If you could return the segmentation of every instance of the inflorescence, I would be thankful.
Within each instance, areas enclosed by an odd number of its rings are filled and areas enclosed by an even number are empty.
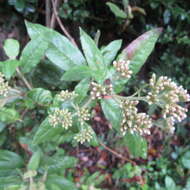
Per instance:
[[[136,106],[139,102],[138,101],[134,101],[124,100],[126,101],[122,101],[121,107],[123,111],[123,117],[121,131],[122,135],[125,135],[128,130],[131,134],[137,133],[141,135],[147,134],[149,135],[150,133],[150,129],[152,125],[152,121],[148,114],[142,113],[138,113]]]
[[[186,113],[188,110],[177,104],[180,102],[185,102],[190,101],[190,97],[186,90],[181,86],[179,86],[174,82],[166,76],[162,76],[157,79],[155,74],[153,74],[149,82],[149,85],[151,90],[148,94],[146,98],[147,98],[149,104],[156,104],[162,108],[162,113],[163,117],[166,121],[168,127],[170,128],[169,131],[172,132],[175,130],[174,125],[176,122],[180,122],[187,117]]]
[[[52,126],[55,127],[59,125],[60,125],[65,129],[67,129],[72,126],[72,113],[70,112],[66,109],[64,110],[56,109],[53,114],[50,114],[49,117],[49,121]]]
[[[90,114],[88,109],[83,107],[84,108],[77,108],[77,114],[80,124],[83,125],[86,120],[87,122],[90,118]]]
[[[8,82],[5,82],[4,76],[1,72],[0,74],[0,96],[6,97],[10,89],[9,84],[8,86]]]
[[[119,72],[121,76],[126,78],[128,79],[130,78],[132,74],[132,70],[129,69],[130,60],[124,61],[126,60],[118,60],[120,61],[115,61],[114,60],[113,65],[117,72]]]
[[[59,100],[63,101],[75,98],[77,95],[74,91],[72,92],[67,91],[69,90],[63,90],[57,95],[58,99],[61,99]]]
[[[113,93],[113,88],[112,84],[111,84],[104,86],[94,82],[92,82],[91,85],[91,90],[90,94],[93,100],[94,99],[102,99],[104,96],[109,95]]]

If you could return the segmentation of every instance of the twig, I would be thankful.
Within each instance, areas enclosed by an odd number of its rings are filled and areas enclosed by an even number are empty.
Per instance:
[[[19,76],[23,81],[25,85],[26,85],[29,90],[32,90],[32,86],[30,84],[24,76],[19,69],[18,67],[16,70]]]
[[[70,40],[76,47],[77,45],[75,41],[68,32],[62,23],[61,19],[59,18],[58,13],[56,9],[55,2],[52,0],[51,0],[53,8],[53,11],[56,19],[60,27],[64,33]]]
[[[46,26],[49,27],[50,27],[51,18],[50,17],[51,12],[50,11],[51,7],[50,0],[46,0],[45,9],[46,7]]]
[[[99,142],[101,145],[102,146],[108,151],[110,152],[119,158],[120,158],[131,163],[131,164],[135,165],[137,164],[133,161],[125,157],[119,153],[114,150],[113,150],[104,144],[105,143]]]
[[[56,18],[54,13],[53,11],[50,24],[50,28],[54,29],[56,24]],[[58,6],[60,2],[60,0],[55,0],[55,8],[57,9]]]

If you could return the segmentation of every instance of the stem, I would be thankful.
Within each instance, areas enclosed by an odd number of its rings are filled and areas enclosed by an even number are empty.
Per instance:
[[[50,17],[50,6],[51,8],[50,0],[46,0],[45,6],[46,12],[46,26],[49,27],[50,27],[51,18]]]
[[[24,83],[30,91],[31,89],[32,91],[32,86],[30,84],[27,80],[22,73],[19,68],[16,68],[17,73],[21,79],[22,79]]]
[[[55,2],[52,0],[51,0],[53,8],[53,11],[56,19],[60,27],[64,33],[70,40],[73,44],[74,45],[77,47],[77,45],[75,41],[68,32],[64,26],[61,20],[58,15],[58,13],[56,9]]]
[[[119,153],[105,145],[105,144],[99,141],[100,145],[104,147],[105,149],[113,154],[119,158],[129,162],[134,165],[136,165],[136,163],[128,158],[125,157]]]

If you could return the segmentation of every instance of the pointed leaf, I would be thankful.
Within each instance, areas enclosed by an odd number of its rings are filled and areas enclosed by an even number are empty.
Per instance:
[[[121,48],[122,40],[115,40],[113,41],[106,46],[107,47],[102,48],[101,52],[103,55],[105,64],[108,65],[110,65],[112,61],[113,61],[119,50]]]
[[[39,150],[34,153],[33,154],[29,161],[28,165],[27,166],[28,170],[37,170],[39,166],[40,161],[42,154],[40,150]]]
[[[115,16],[120,18],[125,19],[127,18],[127,14],[115,4],[110,2],[107,2],[106,4],[114,14]]]
[[[70,81],[78,81],[89,77],[93,74],[91,74],[91,70],[88,66],[84,65],[80,65],[82,66],[76,66],[65,72],[61,79],[61,80]]]
[[[104,114],[107,120],[112,124],[113,128],[118,129],[119,129],[121,124],[122,118],[122,111],[119,105],[114,99],[110,98],[108,99],[102,99],[101,102],[101,106]]]
[[[21,62],[21,70],[25,73],[30,72],[40,61],[45,54],[45,50],[46,51],[48,47],[48,43],[41,39],[40,35],[39,37],[34,40],[32,40],[27,44],[22,52],[20,60]]]
[[[145,33],[140,36],[132,42],[123,50],[121,55],[120,58],[127,60],[129,59],[131,62],[130,67],[134,74],[136,74],[140,69],[143,65],[152,51],[154,47],[156,42],[162,31],[162,28],[156,28]]]

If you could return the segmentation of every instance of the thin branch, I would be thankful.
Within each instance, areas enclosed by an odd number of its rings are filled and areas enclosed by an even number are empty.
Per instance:
[[[134,165],[135,165],[137,164],[133,161],[125,157],[119,153],[114,150],[113,150],[104,144],[105,143],[99,142],[101,145],[102,146],[108,151],[110,152],[119,158],[129,162]]]
[[[50,28],[54,29],[56,24],[56,18],[54,13],[53,11],[50,24]],[[59,4],[60,4],[60,0],[55,0],[55,6],[56,10]]]
[[[77,45],[75,41],[72,37],[68,32],[64,26],[61,20],[58,15],[58,13],[56,9],[55,2],[52,0],[51,0],[53,8],[53,11],[56,19],[60,27],[64,33],[76,47]]]
[[[46,0],[45,9],[46,7],[46,26],[49,27],[50,27],[51,18],[50,13],[51,15],[51,7],[50,0]]]
[[[18,76],[19,74],[19,76],[23,81],[25,85],[26,85],[29,90],[32,90],[32,86],[30,84],[24,76],[19,69],[19,68],[16,69]]]

